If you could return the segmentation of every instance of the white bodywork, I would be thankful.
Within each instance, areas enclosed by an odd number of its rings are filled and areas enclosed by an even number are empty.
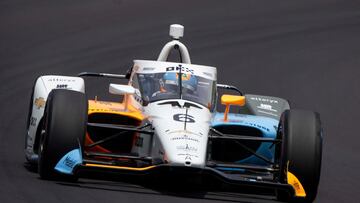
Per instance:
[[[191,61],[189,53],[185,45],[179,41],[177,40],[173,40],[165,45],[162,50],[160,54],[159,53],[158,61],[166,61],[170,52],[174,47],[174,46],[178,46],[180,51],[180,53],[182,57],[183,63],[191,64]]]
[[[30,161],[36,161],[38,156],[34,151],[34,147],[37,131],[42,118],[44,113],[45,104],[49,94],[53,89],[65,89],[82,92],[85,92],[85,87],[84,80],[79,77],[74,77],[54,75],[45,75],[47,76],[42,76],[37,79],[33,90],[32,105],[30,111],[30,119],[25,142],[25,152],[26,158]]]
[[[194,107],[184,108],[168,105],[159,105],[159,103],[163,103],[165,101],[159,101],[151,104],[145,108],[145,112],[152,124],[155,130],[157,136],[163,149],[164,157],[163,156],[164,161],[175,166],[184,166],[203,167],[205,163],[208,138],[209,124],[211,117],[210,111],[206,108],[201,109]],[[171,100],[178,102],[180,106],[184,106],[185,100]],[[178,120],[173,119],[177,116]]]
[[[165,99],[150,103],[143,108],[144,114],[147,116],[155,131],[155,138],[153,141],[151,156],[163,159],[165,163],[175,166],[188,166],[201,168],[205,166],[209,127],[212,115],[209,108],[195,101],[185,100],[181,99]],[[183,73],[189,74],[206,79],[210,81],[216,81],[216,68],[214,67],[190,64],[141,60],[134,60],[133,78],[135,74],[157,74],[169,72],[177,73],[180,67]],[[206,91],[211,92],[208,88]],[[143,136],[144,139],[148,136]]]

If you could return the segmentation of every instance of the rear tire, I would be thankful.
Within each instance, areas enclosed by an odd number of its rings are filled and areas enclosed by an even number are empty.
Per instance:
[[[320,178],[322,150],[322,132],[320,118],[319,114],[311,111],[295,110],[285,110],[281,117],[279,129],[279,135],[282,140],[280,164],[280,181],[287,184],[287,164],[288,166],[288,170],[297,177],[303,186],[306,193],[306,198],[300,198],[292,197],[288,194],[281,191],[277,191],[277,196],[278,200],[292,202],[313,202],[317,194],[317,190]]]
[[[58,173],[54,168],[60,159],[69,152],[74,149],[77,149],[83,142],[86,131],[88,103],[84,93],[69,90],[65,90],[55,89],[57,90],[52,90],[48,97],[44,114],[44,125],[40,140],[39,154],[38,171],[41,178],[49,180],[57,179],[68,180],[77,180],[76,176],[68,176]]]

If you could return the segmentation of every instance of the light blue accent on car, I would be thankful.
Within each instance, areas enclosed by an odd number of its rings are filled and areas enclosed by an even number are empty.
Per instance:
[[[232,171],[245,172],[245,169],[236,168],[228,167],[216,167],[216,169],[224,171]]]
[[[226,122],[223,121],[224,117],[224,113],[216,113],[213,118],[212,123],[212,127],[216,128],[216,127],[229,125],[236,125],[241,126],[252,127],[258,129],[262,132],[264,138],[271,138],[275,139],[277,134],[277,129],[279,121],[275,119],[267,117],[261,116],[249,115],[229,113],[228,116],[228,121]],[[257,150],[256,153],[261,155],[266,158],[270,160],[274,160],[274,148],[270,142],[263,142]],[[268,163],[257,157],[252,155],[244,159],[236,161],[236,163],[241,163],[261,165],[268,165]]]
[[[62,173],[72,175],[73,173],[74,168],[82,163],[82,157],[80,149],[74,149],[66,154],[64,157],[62,157],[55,167],[55,171],[56,170]]]

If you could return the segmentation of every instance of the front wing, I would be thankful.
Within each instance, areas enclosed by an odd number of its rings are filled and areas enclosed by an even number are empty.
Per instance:
[[[300,182],[294,175],[289,172],[290,178],[288,179],[288,183],[281,183],[273,181],[271,178],[267,179],[262,177],[254,178],[231,173],[226,173],[226,171],[218,170],[221,168],[221,164],[210,163],[203,168],[182,167],[176,166],[172,166],[169,164],[162,164],[150,165],[142,167],[134,167],[128,166],[112,165],[109,163],[100,161],[88,160],[82,158],[80,149],[74,149],[63,157],[56,166],[55,168],[58,172],[69,175],[80,175],[84,172],[106,172],[122,174],[139,175],[146,175],[170,173],[190,173],[201,176],[212,176],[223,183],[233,187],[241,186],[240,187],[246,186],[258,188],[281,190],[288,192],[291,196],[304,197],[306,196],[305,192]],[[142,157],[142,159],[151,161],[151,158],[147,157]],[[125,157],[130,159],[133,157]]]

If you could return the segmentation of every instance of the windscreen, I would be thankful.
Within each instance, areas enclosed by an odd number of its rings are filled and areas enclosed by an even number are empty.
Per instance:
[[[192,101],[200,104],[210,109],[214,106],[216,90],[216,81],[208,79],[203,77],[188,73],[183,73],[179,72],[172,72],[150,73],[136,73],[135,80],[138,84],[142,99],[146,103],[170,99],[182,99]]]

